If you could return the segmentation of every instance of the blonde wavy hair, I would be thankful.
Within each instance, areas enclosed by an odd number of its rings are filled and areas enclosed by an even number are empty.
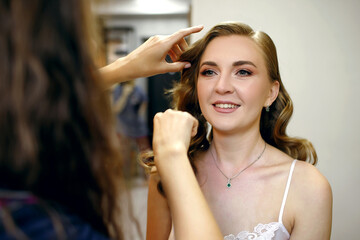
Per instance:
[[[216,37],[234,35],[245,36],[253,40],[256,45],[261,49],[266,65],[270,81],[278,81],[280,85],[279,93],[277,98],[270,107],[270,111],[266,112],[263,108],[261,115],[260,126],[260,133],[264,140],[269,144],[279,149],[293,158],[298,160],[307,161],[314,165],[317,163],[317,155],[312,143],[305,139],[290,137],[286,134],[286,129],[293,112],[293,103],[281,80],[277,55],[276,48],[271,38],[266,33],[259,31],[255,31],[249,26],[242,23],[231,22],[221,23],[215,26],[202,38],[196,42],[185,52],[181,56],[179,61],[191,62],[191,67],[182,71],[180,82],[176,84],[171,91],[173,98],[173,105],[174,109],[188,112],[198,119],[199,123],[199,127],[197,135],[192,139],[188,153],[190,159],[192,163],[197,152],[208,150],[212,136],[212,132],[207,139],[207,134],[208,128],[206,120],[202,114],[198,101],[197,92],[197,83],[199,71],[199,65],[201,57],[209,43]]]

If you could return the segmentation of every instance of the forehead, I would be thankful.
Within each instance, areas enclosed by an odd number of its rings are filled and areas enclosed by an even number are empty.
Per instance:
[[[225,62],[233,63],[235,61],[243,60],[250,61],[259,64],[265,64],[262,55],[261,50],[251,38],[245,36],[233,35],[228,36],[222,36],[214,38],[207,46],[201,58],[201,62],[206,61]]]

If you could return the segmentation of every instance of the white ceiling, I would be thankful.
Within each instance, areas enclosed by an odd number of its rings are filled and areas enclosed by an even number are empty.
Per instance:
[[[146,15],[186,15],[189,13],[191,0],[110,0],[106,1],[101,1],[95,5],[94,9],[96,13],[100,15],[111,16],[123,16]]]

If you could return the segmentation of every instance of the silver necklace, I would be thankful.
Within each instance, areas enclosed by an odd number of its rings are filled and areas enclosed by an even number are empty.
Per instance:
[[[266,148],[266,143],[265,141],[265,145],[262,151],[258,157],[256,159],[243,169],[234,175],[235,176],[230,177],[226,176],[222,170],[219,167],[215,159],[214,155],[211,148],[210,152],[211,154],[216,167],[227,180],[227,188],[231,188],[232,184],[231,185],[231,181],[237,177],[243,172],[250,167],[261,158]]]

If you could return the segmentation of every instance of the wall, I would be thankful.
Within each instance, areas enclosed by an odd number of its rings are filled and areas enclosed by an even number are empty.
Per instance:
[[[317,150],[319,159],[318,168],[328,179],[332,186],[334,198],[332,239],[338,240],[347,239],[359,239],[356,229],[360,224],[360,209],[359,205],[360,189],[358,185],[360,181],[360,156],[359,152],[360,142],[360,110],[358,97],[360,90],[360,1],[356,0],[335,1],[331,0],[309,0],[295,1],[279,0],[275,1],[263,0],[250,1],[240,0],[223,0],[220,5],[218,0],[193,0],[192,9],[192,25],[205,24],[205,31],[220,21],[241,21],[251,25],[254,29],[266,31],[273,39],[278,49],[282,79],[294,102],[295,111],[289,126],[289,135],[304,136],[312,141]],[[203,33],[193,36],[198,39]]]

